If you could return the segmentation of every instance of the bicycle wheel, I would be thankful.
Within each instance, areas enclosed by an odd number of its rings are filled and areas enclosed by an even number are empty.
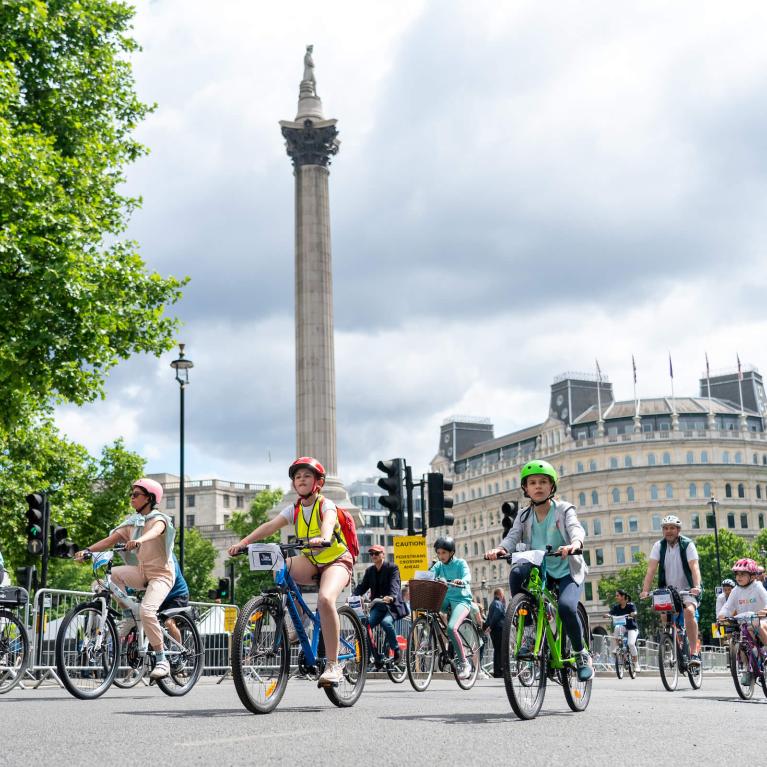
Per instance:
[[[686,672],[690,683],[693,689],[700,689],[703,677],[703,667],[702,663],[696,666],[691,666],[688,661]]]
[[[288,681],[290,655],[286,628],[280,604],[259,596],[251,599],[240,611],[232,638],[232,674],[236,690],[241,701],[246,708],[256,714],[269,713],[276,707],[283,695]]]
[[[117,671],[119,656],[119,640],[117,630],[112,617],[108,615],[102,627],[102,609],[100,603],[83,603],[70,610],[64,617],[57,633],[55,648],[57,670],[60,680],[72,695],[80,699],[94,699],[102,695],[111,685]]]
[[[29,661],[29,639],[26,629],[16,615],[9,611],[0,610],[0,694],[8,692],[20,682],[23,677]]]
[[[573,654],[572,646],[569,638],[565,632],[562,641],[562,655],[565,662],[563,667],[560,671],[560,677],[566,701],[572,711],[581,712],[586,709],[590,701],[593,678],[582,682],[578,677],[577,668],[574,660],[569,662],[565,659],[572,658]],[[587,614],[582,604],[578,603],[577,609],[586,643],[589,636],[589,624]]]
[[[629,675],[631,679],[635,679],[637,675],[637,666],[636,662],[630,652],[628,652],[626,664]]]
[[[510,602],[505,618],[501,651],[505,686],[508,699],[515,714],[522,719],[532,719],[537,716],[544,700],[547,680],[545,639],[538,658],[533,656],[538,609],[537,605],[528,594],[521,593],[515,596]]]
[[[420,615],[411,625],[406,653],[406,660],[407,672],[411,685],[414,690],[421,692],[427,689],[432,679],[437,651],[436,638],[432,629],[431,618],[427,615]]]
[[[398,684],[403,683],[407,677],[407,673],[406,652],[400,651],[400,657],[399,661],[395,663],[393,659],[393,651],[389,649],[387,657],[390,659],[386,667],[386,672],[389,678],[393,683]]]
[[[367,672],[367,638],[366,631],[354,610],[345,604],[338,609],[339,620],[340,624],[338,654],[338,661],[341,665],[343,670],[342,679],[336,687],[323,687],[327,697],[338,707],[349,707],[355,704],[364,689]]]
[[[465,660],[469,665],[471,673],[467,678],[461,679],[457,664],[453,664],[453,672],[457,683],[462,689],[467,690],[471,689],[474,685],[478,676],[479,670],[480,638],[476,626],[470,618],[459,625],[458,632],[460,637]]]
[[[198,680],[202,671],[203,661],[203,654],[202,641],[195,623],[187,613],[181,613],[166,619],[165,627],[168,632],[167,621],[173,619],[180,636],[180,640],[176,640],[171,636],[165,636],[164,641],[166,656],[170,665],[170,672],[168,676],[157,680],[157,686],[168,696],[182,696],[188,693],[194,686]]]
[[[755,686],[755,678],[750,666],[748,651],[739,644],[730,644],[729,651],[730,669],[733,681],[736,691],[740,698],[747,700],[752,698]]]
[[[619,679],[623,679],[624,675],[624,661],[622,652],[618,651],[615,655],[614,663],[615,667],[616,674]]]
[[[662,682],[665,689],[671,692],[675,691],[678,683],[678,673],[676,645],[673,635],[664,632],[661,638],[658,649],[658,662],[659,670]]]

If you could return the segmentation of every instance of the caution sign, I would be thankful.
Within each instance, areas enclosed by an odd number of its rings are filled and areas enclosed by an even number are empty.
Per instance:
[[[237,619],[237,609],[234,607],[224,607],[224,632],[233,632]]]
[[[428,564],[426,539],[421,536],[396,536],[393,540],[394,562],[399,566],[401,581],[412,579],[416,570],[428,570]]]

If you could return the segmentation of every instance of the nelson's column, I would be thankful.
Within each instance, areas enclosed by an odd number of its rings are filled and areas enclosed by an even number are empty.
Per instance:
[[[314,456],[325,466],[328,476],[322,493],[343,507],[355,512],[358,525],[360,520],[337,473],[333,306],[329,200],[329,159],[338,152],[339,144],[336,119],[324,119],[321,100],[317,94],[312,55],[313,46],[306,47],[303,78],[300,84],[297,115],[294,121],[279,121],[287,152],[293,163],[295,182],[295,307],[296,373],[296,454]]]

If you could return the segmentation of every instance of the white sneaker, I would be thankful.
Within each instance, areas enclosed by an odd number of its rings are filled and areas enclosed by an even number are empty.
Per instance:
[[[472,671],[471,665],[467,661],[461,664],[458,676],[458,679],[465,680],[471,677]]]
[[[324,671],[318,679],[318,687],[335,687],[343,680],[343,673],[341,665],[336,662],[328,662],[328,663]]]
[[[149,675],[151,680],[155,680],[163,678],[169,676],[170,670],[170,666],[169,662],[165,659],[157,662],[154,668]]]

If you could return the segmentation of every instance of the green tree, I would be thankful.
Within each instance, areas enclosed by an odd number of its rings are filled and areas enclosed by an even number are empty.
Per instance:
[[[251,503],[249,510],[233,514],[228,525],[241,539],[269,519],[268,512],[282,499],[284,492],[278,488],[273,490],[265,490],[259,493]],[[246,556],[241,556],[235,562],[235,575],[236,581],[235,600],[238,605],[242,606],[253,596],[258,594],[263,586],[267,586],[273,580],[272,573],[250,571]],[[266,541],[280,541],[280,534],[276,533]]]
[[[161,353],[171,347],[176,321],[164,315],[165,307],[178,300],[183,281],[148,272],[133,243],[121,239],[131,213],[141,201],[124,195],[125,167],[146,151],[130,135],[149,110],[135,95],[130,57],[139,47],[129,34],[134,9],[119,0],[4,0],[0,5],[0,335],[0,427],[17,422],[28,407],[37,413],[48,408],[52,397],[80,404],[103,395],[104,376],[113,365],[137,352]]]
[[[190,593],[190,600],[197,601],[208,601],[208,591],[216,586],[212,573],[216,563],[217,552],[215,546],[201,535],[199,531],[194,528],[187,528],[185,532],[184,544],[185,548],[184,577],[188,585]],[[176,534],[175,553],[178,558],[179,553],[178,549],[179,539]]]

